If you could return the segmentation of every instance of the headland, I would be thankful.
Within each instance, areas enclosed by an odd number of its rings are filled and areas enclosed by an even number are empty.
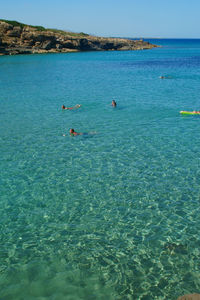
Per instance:
[[[109,38],[93,36],[83,33],[76,33],[53,29],[47,29],[41,26],[33,26],[20,23],[16,21],[0,20],[0,55],[32,54],[49,53],[62,53],[69,52],[92,51],[126,50],[140,50],[151,49],[158,46],[149,43],[149,42],[141,40],[133,40],[121,38]]]

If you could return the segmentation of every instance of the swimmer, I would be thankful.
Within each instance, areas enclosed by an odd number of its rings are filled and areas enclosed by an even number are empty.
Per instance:
[[[70,136],[72,136],[83,135],[83,133],[74,132],[76,131],[72,128],[71,130],[70,128]]]
[[[69,131],[70,136],[82,135],[82,133],[80,132],[76,132],[72,127]],[[66,136],[66,134],[63,134],[63,136]]]
[[[114,107],[118,106],[117,105],[116,101],[114,100],[112,100],[112,104],[110,104]]]
[[[172,76],[161,76],[158,78],[163,79],[172,79]]]
[[[70,136],[79,136],[77,135],[86,136],[90,136],[95,135],[98,133],[96,131],[92,132],[85,133],[79,132],[77,132],[72,128],[69,130]],[[63,136],[66,136],[66,134],[63,134]]]
[[[73,107],[66,107],[63,105],[62,104],[62,109],[69,110],[71,110],[76,109],[81,107],[82,106],[78,104]]]
[[[72,136],[82,135],[82,133],[74,132],[76,131],[72,128],[72,130],[71,128],[69,132],[71,137]],[[66,136],[66,134],[63,134],[63,136]]]

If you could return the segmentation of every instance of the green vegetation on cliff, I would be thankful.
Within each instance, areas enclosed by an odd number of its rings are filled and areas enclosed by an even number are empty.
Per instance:
[[[23,29],[23,28],[28,26],[28,27],[36,29],[38,31],[50,31],[61,34],[66,35],[66,34],[71,36],[78,37],[85,37],[90,36],[87,34],[82,32],[78,33],[77,33],[55,29],[46,28],[42,26],[37,26],[25,24],[17,21],[11,20],[0,19],[0,21],[7,23],[15,27],[16,26],[17,26]]]
[[[18,26],[22,28],[26,27],[24,26],[30,26],[28,27],[34,28],[39,31],[45,31],[46,29],[44,27],[40,26],[26,25],[28,24],[21,23],[17,21],[8,20],[0,19],[0,21],[7,23],[13,26]]]

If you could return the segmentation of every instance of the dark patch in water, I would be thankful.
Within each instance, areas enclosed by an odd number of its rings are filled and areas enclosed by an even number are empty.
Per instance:
[[[164,247],[164,250],[166,250],[171,253],[182,254],[187,254],[187,246],[182,244],[170,243],[166,243]]]

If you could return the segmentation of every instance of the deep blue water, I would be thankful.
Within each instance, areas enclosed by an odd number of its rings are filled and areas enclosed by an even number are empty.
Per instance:
[[[145,51],[103,52],[10,56],[0,57],[1,172],[0,233],[0,300],[49,300],[110,299],[114,300],[139,299],[176,299],[182,294],[200,292],[200,220],[199,216],[200,196],[200,116],[180,116],[179,110],[200,110],[200,40],[156,40],[149,41],[163,47]],[[83,106],[73,111],[61,111],[61,105],[72,106],[78,103]],[[88,134],[74,137],[69,136],[69,128]],[[117,108],[110,107],[112,99],[116,100]],[[168,79],[159,79],[162,74]]]

